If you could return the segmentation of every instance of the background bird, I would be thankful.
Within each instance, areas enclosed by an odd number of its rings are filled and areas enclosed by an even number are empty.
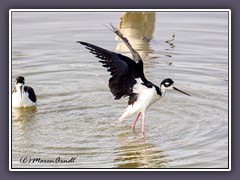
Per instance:
[[[25,80],[23,76],[18,76],[16,79],[15,86],[12,90],[12,107],[29,107],[36,106],[36,103],[37,99],[33,88],[29,86],[25,86]]]
[[[126,38],[115,28],[110,24],[112,29],[108,28],[122,39],[125,44],[129,49],[133,57],[133,60],[121,54],[115,53],[89,43],[78,41],[76,42],[85,46],[90,52],[96,56],[103,65],[110,73],[111,77],[109,80],[109,87],[111,92],[115,97],[117,99],[128,96],[129,98],[128,102],[128,106],[122,116],[117,120],[120,121],[137,112],[138,114],[131,127],[134,128],[141,114],[142,114],[142,132],[144,135],[144,123],[145,119],[146,111],[148,107],[161,98],[164,97],[166,90],[171,89],[176,90],[189,96],[189,94],[182,91],[173,86],[174,83],[172,79],[168,78],[163,80],[160,84],[160,86],[157,86],[151,82],[147,80],[144,74],[143,66],[143,62],[138,52],[134,50]]]

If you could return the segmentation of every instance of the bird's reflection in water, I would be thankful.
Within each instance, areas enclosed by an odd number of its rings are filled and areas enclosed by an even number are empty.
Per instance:
[[[154,53],[158,53],[167,57],[170,58],[172,57],[172,51],[175,47],[174,41],[175,39],[175,34],[173,34],[172,38],[167,40],[166,41],[162,43],[154,41],[153,44],[157,44],[157,47],[162,47],[165,50],[159,50],[159,48],[155,52],[151,47],[150,42],[153,38],[153,35],[155,27],[156,13],[154,12],[124,12],[121,17],[117,28],[129,41],[132,46],[140,55],[143,60],[148,60],[152,60],[160,58],[160,56],[153,55]],[[120,41],[117,46],[115,50],[122,52],[128,52],[129,50],[126,45],[122,42]],[[118,36],[116,36],[115,40],[120,40]],[[167,64],[172,65],[172,62],[168,61]],[[166,45],[167,45],[167,48],[164,48]],[[151,61],[147,62],[151,63]],[[151,56],[149,54],[150,52]]]
[[[29,134],[32,124],[36,122],[32,121],[35,117],[35,114],[37,110],[35,107],[30,107],[32,108],[12,108],[12,137],[13,149],[14,149],[19,146],[18,145],[20,142],[20,144],[23,143],[25,147],[23,148],[25,148],[30,144],[29,141]],[[25,144],[24,142],[29,142]],[[19,152],[19,149],[18,150]]]
[[[168,162],[167,157],[165,152],[161,150],[156,150],[156,148],[153,144],[149,143],[148,143],[146,138],[140,138],[138,133],[134,133],[132,137],[131,136],[132,132],[127,133],[118,135],[118,139],[120,143],[120,147],[115,149],[114,149],[116,156],[114,160],[115,164],[116,164],[115,168],[162,168],[166,167]]]
[[[148,58],[148,53],[153,51],[150,47],[149,43],[152,38],[153,38],[153,34],[155,26],[155,12],[124,12],[121,17],[119,22],[118,29],[129,41],[133,48],[138,51],[143,60]],[[120,42],[117,46],[117,50],[121,52],[128,52],[129,50],[123,42]],[[116,40],[120,40],[119,37],[116,36]]]
[[[22,127],[25,123],[34,118],[35,114],[37,111],[36,107],[30,107],[26,108],[12,108],[12,120],[15,126],[16,125],[22,125]]]

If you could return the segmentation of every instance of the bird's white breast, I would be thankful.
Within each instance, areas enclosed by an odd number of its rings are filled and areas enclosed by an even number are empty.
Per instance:
[[[133,86],[133,92],[138,94],[138,98],[136,104],[138,107],[139,105],[142,110],[145,110],[152,104],[161,98],[157,93],[155,86],[153,86],[150,88],[149,88],[142,84],[143,83],[139,77],[137,80],[136,78],[137,83]],[[134,105],[135,107],[135,102]]]
[[[17,88],[17,91],[13,93],[12,94],[12,107],[27,107],[34,106],[37,104],[33,102],[29,99],[29,95],[27,91],[26,93],[23,89],[22,94],[22,95],[21,97],[20,89]]]

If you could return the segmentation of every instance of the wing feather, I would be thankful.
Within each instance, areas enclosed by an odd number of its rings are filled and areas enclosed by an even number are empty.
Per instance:
[[[135,78],[139,78],[139,74],[137,70],[136,72],[137,67],[136,62],[129,58],[120,54],[115,53],[91,44],[85,42],[79,41],[77,42],[85,46],[86,46],[87,49],[98,58],[100,59],[99,62],[103,64],[101,65],[106,68],[107,68],[108,73],[109,71],[112,77],[109,80],[109,87],[112,93],[115,97],[115,99],[119,99],[124,96],[127,96],[131,94],[133,85],[136,83]]]
[[[109,80],[109,86],[110,90],[115,97],[115,99],[120,99],[121,97],[130,96],[131,101],[130,99],[129,103],[134,103],[136,100],[137,95],[133,95],[133,87],[136,82],[135,78],[141,78],[142,82],[145,84],[149,84],[150,82],[145,78],[143,70],[143,62],[140,56],[137,51],[134,50],[128,40],[115,28],[110,24],[112,29],[108,28],[109,29],[122,39],[125,44],[129,49],[133,57],[133,60],[121,54],[115,53],[89,43],[78,41],[76,42],[85,46],[86,50],[87,49],[98,58],[100,59],[99,62],[102,63],[102,66],[105,67],[112,77]]]
[[[24,91],[28,92],[29,99],[33,102],[36,102],[37,100],[35,93],[33,88],[29,86],[24,86]]]

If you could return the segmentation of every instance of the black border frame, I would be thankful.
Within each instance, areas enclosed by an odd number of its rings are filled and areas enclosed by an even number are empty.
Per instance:
[[[0,80],[1,84],[0,93],[1,104],[0,113],[0,140],[1,146],[0,157],[1,161],[0,166],[0,173],[2,178],[6,180],[12,179],[23,180],[32,179],[41,180],[44,178],[63,180],[67,178],[76,179],[98,179],[102,180],[111,179],[119,180],[131,178],[132,179],[145,180],[146,178],[157,179],[161,179],[200,180],[204,179],[219,180],[232,180],[239,179],[240,175],[240,154],[239,156],[240,146],[238,138],[240,134],[238,127],[240,127],[240,122],[238,118],[240,114],[239,109],[240,103],[240,96],[238,92],[240,91],[240,86],[238,78],[240,75],[239,66],[240,68],[240,62],[238,59],[240,52],[238,49],[238,44],[240,28],[239,19],[240,19],[239,2],[232,0],[203,0],[199,1],[185,0],[161,0],[163,1],[156,0],[140,1],[136,3],[136,1],[119,1],[115,2],[111,0],[101,0],[101,4],[96,0],[80,1],[70,0],[66,1],[62,0],[50,0],[33,1],[29,0],[13,1],[9,1],[0,1],[0,22],[1,26],[0,31],[0,46],[1,50],[0,57]],[[8,168],[9,158],[9,152],[8,148],[9,142],[8,124],[9,114],[8,106],[9,108],[9,90],[8,86],[3,86],[4,84],[8,84],[9,76],[9,71],[8,52],[9,48],[8,43],[8,10],[16,8],[76,8],[76,7],[85,9],[90,8],[161,8],[206,8],[231,9],[232,13],[232,25],[231,31],[232,37],[231,45],[232,49],[231,56],[231,65],[232,69],[231,74],[232,78],[231,89],[232,100],[231,101],[232,140],[232,145],[231,152],[232,156],[231,167],[231,172],[142,172],[70,172],[20,172],[9,172]]]

